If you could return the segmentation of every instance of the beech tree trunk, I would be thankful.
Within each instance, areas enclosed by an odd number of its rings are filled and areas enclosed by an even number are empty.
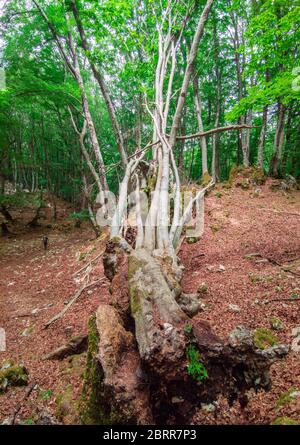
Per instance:
[[[242,131],[242,146],[243,160],[243,164],[245,167],[249,167],[250,163],[250,129],[246,129]],[[248,111],[245,116],[245,123],[250,126],[252,121],[252,110],[248,110]]]
[[[202,118],[202,112],[201,99],[199,94],[199,90],[198,81],[199,83],[198,75],[196,74],[194,68],[193,71],[193,83],[194,99],[194,103],[195,109],[198,125],[199,132],[203,132],[204,130]],[[202,167],[202,177],[208,172],[207,151],[206,137],[201,137],[200,140],[201,151]]]
[[[258,162],[258,167],[263,170],[264,168],[264,146],[267,129],[267,128],[268,106],[265,106],[263,110],[262,123],[261,131],[260,133],[258,145],[258,159],[257,164]]]
[[[104,78],[99,70],[96,66],[92,59],[90,49],[81,20],[76,0],[71,0],[69,3],[76,22],[77,27],[81,40],[81,45],[84,50],[89,62],[94,76],[99,85],[102,94],[107,107],[107,108],[113,128],[122,163],[126,168],[127,162],[127,155],[125,150],[123,138],[116,115],[115,109],[107,88]]]
[[[174,35],[175,23],[170,0],[156,23],[158,38],[158,59],[155,77],[155,104],[152,110],[145,104],[154,126],[155,159],[147,167],[154,182],[149,186],[153,192],[148,216],[143,224],[139,199],[136,208],[137,219],[135,224],[136,236],[130,239],[130,244],[126,241],[127,229],[126,207],[129,191],[133,190],[138,199],[142,172],[145,150],[137,152],[128,163],[120,188],[118,204],[112,219],[110,238],[103,257],[105,275],[111,282],[111,305],[100,305],[90,325],[88,360],[82,405],[82,422],[110,424],[189,423],[200,402],[212,402],[221,394],[225,395],[231,403],[238,398],[244,402],[246,390],[252,387],[266,389],[270,386],[269,365],[286,354],[288,348],[282,345],[262,351],[255,347],[251,333],[245,328],[237,328],[226,342],[218,338],[207,323],[192,318],[201,308],[201,301],[198,294],[184,294],[181,289],[182,267],[176,253],[184,225],[191,214],[197,199],[203,199],[206,191],[213,185],[213,181],[205,188],[198,191],[181,213],[180,179],[173,152],[181,122],[184,105],[200,40],[213,0],[207,0],[198,22],[189,54],[169,136],[166,132],[172,96],[173,81],[176,64],[176,49],[182,35]],[[189,365],[200,365],[199,359],[194,364],[189,354],[192,348],[201,359],[201,364],[208,373],[208,379],[199,384],[198,374]],[[218,92],[216,112],[216,123],[218,126],[220,113],[220,73],[217,73]],[[170,222],[168,212],[170,188],[174,191],[174,204]]]
[[[217,33],[216,23],[215,21],[214,28],[214,42],[215,60],[216,92],[216,108],[215,117],[214,128],[218,128],[219,124],[221,108],[221,73],[219,67],[219,45]],[[215,183],[220,180],[219,167],[219,158],[218,147],[219,135],[214,133],[212,140],[212,177]]]
[[[284,129],[285,123],[286,107],[280,101],[278,104],[278,114],[276,130],[274,140],[274,150],[273,155],[270,162],[269,173],[270,176],[279,177],[280,175],[280,165],[281,161],[284,142]]]

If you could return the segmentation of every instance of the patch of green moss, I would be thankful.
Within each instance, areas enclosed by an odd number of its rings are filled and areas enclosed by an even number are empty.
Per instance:
[[[222,188],[225,189],[231,189],[232,185],[231,185],[230,181],[226,181],[222,184]]]
[[[281,319],[276,317],[271,317],[270,322],[271,327],[273,330],[277,330],[278,331],[283,329],[283,323]]]
[[[156,183],[156,175],[152,175],[154,176],[150,176],[148,179],[148,185],[149,191],[151,191],[155,189]]]
[[[98,350],[98,345],[99,339],[96,324],[96,317],[92,316],[89,322],[89,335],[86,370],[84,377],[84,382],[82,394],[79,404],[79,412],[80,418],[83,424],[107,425],[126,424],[126,419],[120,417],[115,407],[112,406],[112,402],[104,392],[104,373],[96,357]]]
[[[267,178],[263,170],[258,168],[253,168],[252,178],[255,184],[259,185],[263,185],[266,181]]]
[[[262,350],[273,346],[278,343],[278,339],[277,338],[274,334],[273,332],[266,328],[258,328],[254,331],[253,340],[254,344],[257,348],[262,349]]]
[[[254,275],[251,273],[249,273],[249,276],[252,283],[255,284],[261,282],[272,282],[274,279],[275,278],[271,275],[262,275],[258,276]]]
[[[211,182],[212,178],[208,172],[205,172],[202,176],[201,180],[201,184],[204,188],[206,186]]]
[[[289,417],[278,417],[278,418],[274,420],[271,424],[272,425],[299,425],[299,423],[293,419]]]
[[[242,170],[243,172],[243,166],[239,166],[234,164],[231,169],[229,174],[229,178],[228,181],[231,186],[233,182],[237,176]]]
[[[260,169],[255,167],[250,167],[238,166],[234,165],[231,170],[229,175],[229,179],[228,182],[232,185],[234,181],[235,181],[237,177],[249,179],[253,184],[259,185],[263,185],[266,181],[266,176],[263,170]]]
[[[71,405],[72,403],[73,389],[72,385],[67,385],[66,389],[61,393],[57,395],[56,399],[55,400],[57,407],[56,412],[56,416],[60,419],[62,419],[70,413]]]
[[[215,233],[218,232],[220,228],[219,227],[215,225],[211,225],[210,228],[214,234]]]
[[[200,237],[186,237],[186,242],[189,244],[193,244],[199,241],[200,239]]]
[[[280,396],[276,402],[275,407],[278,409],[285,405],[289,404],[290,402],[294,400],[293,394],[295,393],[299,393],[300,395],[300,389],[298,388],[293,387],[286,392],[280,395]]]

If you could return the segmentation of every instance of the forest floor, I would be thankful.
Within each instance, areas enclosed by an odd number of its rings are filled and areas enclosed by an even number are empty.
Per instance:
[[[28,424],[34,423],[38,413],[46,410],[64,423],[80,423],[75,409],[82,387],[86,353],[67,358],[61,361],[42,360],[43,356],[61,345],[73,336],[87,333],[89,319],[99,304],[110,301],[109,283],[106,279],[84,291],[63,317],[44,330],[44,324],[65,307],[81,284],[84,272],[75,273],[102,252],[105,242],[103,238],[95,240],[89,228],[75,229],[65,222],[65,215],[62,211],[57,224],[51,229],[38,229],[26,234],[0,239],[0,327],[6,328],[7,352],[0,352],[0,364],[7,358],[26,365],[30,376],[29,384],[37,383],[30,395],[20,404],[26,392],[26,387],[10,387],[0,398],[0,423],[13,415],[16,409],[20,408],[17,418]],[[292,344],[292,329],[300,325],[300,191],[271,191],[269,179],[257,193],[239,188],[224,189],[221,185],[211,191],[205,202],[205,233],[199,242],[192,244],[182,243],[180,257],[185,267],[183,286],[184,292],[195,292],[201,283],[207,284],[207,292],[202,296],[208,307],[196,316],[209,322],[220,337],[227,338],[231,330],[238,325],[243,325],[251,329],[262,328],[271,328],[272,318],[280,319],[282,325],[280,330],[272,331],[280,343]],[[249,392],[249,403],[243,410],[237,402],[231,408],[221,396],[214,405],[200,405],[192,420],[194,424],[271,424],[276,418],[287,416],[300,424],[300,352],[291,351],[286,359],[271,366],[272,387],[270,391]],[[100,258],[94,265],[90,278],[90,282],[103,277],[102,262]],[[44,252],[41,239],[46,230],[50,241],[49,251]]]

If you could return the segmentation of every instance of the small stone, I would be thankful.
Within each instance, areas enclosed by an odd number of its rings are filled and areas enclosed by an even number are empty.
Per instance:
[[[300,352],[300,336],[299,336],[295,338],[294,339],[292,342],[291,346],[291,350],[295,352]]]
[[[221,264],[220,263],[218,271],[220,272],[224,272],[225,270],[225,266]]]
[[[163,325],[164,331],[165,329],[166,334],[168,334],[172,332],[174,328],[173,325],[172,325],[168,323],[164,323]]]
[[[233,304],[229,304],[229,306],[228,306],[230,311],[237,313],[241,311],[240,307],[237,305]]]
[[[253,344],[252,335],[250,331],[246,328],[243,326],[238,326],[230,333],[229,338],[229,344],[233,347],[241,346],[242,345],[247,345],[252,346]]]
[[[69,333],[73,331],[74,327],[72,326],[66,326],[64,329],[66,333]]]
[[[2,425],[12,425],[12,418],[5,418],[1,424]]]
[[[300,391],[298,390],[294,390],[296,391],[292,391],[290,394],[291,399],[292,398],[296,398],[300,397]]]
[[[201,403],[201,409],[205,411],[206,412],[214,412],[216,408],[214,404],[210,403],[212,404],[205,404]]]
[[[300,336],[300,326],[298,326],[292,329],[292,336],[295,337],[296,337]]]
[[[33,327],[27,327],[21,334],[21,336],[25,337],[29,336],[32,332],[33,331]]]
[[[174,396],[173,398],[172,396],[171,403],[173,404],[177,404],[185,402],[183,401],[185,400],[181,397]]]

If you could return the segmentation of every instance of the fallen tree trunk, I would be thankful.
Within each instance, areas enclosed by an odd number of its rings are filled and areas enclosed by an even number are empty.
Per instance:
[[[171,255],[162,257],[156,251],[151,255],[146,249],[128,250],[128,287],[127,304],[130,308],[126,316],[134,318],[134,324],[127,323],[126,330],[123,323],[125,290],[122,296],[122,304],[116,305],[119,294],[114,294],[112,299],[114,306],[100,305],[97,311],[96,318],[90,331],[89,348],[93,348],[93,353],[89,353],[88,364],[84,396],[85,404],[83,420],[86,423],[100,423],[104,424],[117,423],[163,423],[172,424],[189,423],[195,411],[200,404],[215,401],[220,394],[226,396],[230,405],[237,398],[243,406],[247,402],[246,391],[251,388],[268,390],[271,384],[269,370],[271,364],[285,356],[289,348],[282,344],[261,351],[254,345],[252,333],[242,326],[237,327],[225,341],[215,335],[209,324],[198,318],[189,317],[187,308],[191,301],[191,295],[182,294],[180,284],[181,268],[176,257]],[[111,272],[109,275],[112,282],[124,271],[124,262],[119,260],[127,255],[120,247],[120,240],[111,241],[105,255],[105,264]]]

